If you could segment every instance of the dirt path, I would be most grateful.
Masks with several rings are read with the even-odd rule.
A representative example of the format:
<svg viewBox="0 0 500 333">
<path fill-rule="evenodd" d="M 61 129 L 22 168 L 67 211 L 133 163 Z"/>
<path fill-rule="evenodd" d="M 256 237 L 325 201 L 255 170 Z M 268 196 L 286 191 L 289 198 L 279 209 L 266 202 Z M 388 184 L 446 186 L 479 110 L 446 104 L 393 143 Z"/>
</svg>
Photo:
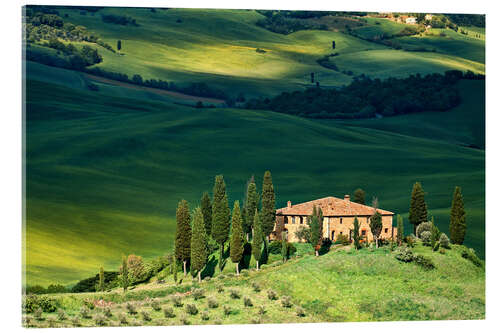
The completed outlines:
<svg viewBox="0 0 500 333">
<path fill-rule="evenodd" d="M 146 91 L 162 95 L 173 97 L 178 99 L 182 99 L 194 102 L 200 101 L 205 104 L 212 104 L 216 105 L 225 103 L 225 101 L 221 99 L 210 98 L 206 97 L 200 97 L 177 92 L 154 88 L 141 86 L 137 85 L 110 79 L 85 73 L 83 75 L 92 80 L 99 82 L 123 87 L 138 90 Z"/>
</svg>

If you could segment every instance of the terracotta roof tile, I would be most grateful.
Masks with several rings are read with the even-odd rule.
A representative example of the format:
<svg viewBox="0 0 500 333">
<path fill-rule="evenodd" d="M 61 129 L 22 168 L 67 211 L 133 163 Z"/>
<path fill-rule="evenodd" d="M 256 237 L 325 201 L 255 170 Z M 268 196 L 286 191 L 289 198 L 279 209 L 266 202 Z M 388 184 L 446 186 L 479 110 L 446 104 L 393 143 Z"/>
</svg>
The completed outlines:
<svg viewBox="0 0 500 333">
<path fill-rule="evenodd" d="M 322 208 L 323 216 L 368 216 L 373 215 L 374 211 L 373 207 L 368 206 L 353 202 L 348 199 L 342 199 L 334 197 L 326 197 L 324 198 L 318 199 L 281 208 L 276 211 L 277 214 L 286 215 L 312 215 L 313 206 Z M 394 215 L 394 213 L 386 210 L 378 209 L 376 210 L 382 215 Z"/>
</svg>

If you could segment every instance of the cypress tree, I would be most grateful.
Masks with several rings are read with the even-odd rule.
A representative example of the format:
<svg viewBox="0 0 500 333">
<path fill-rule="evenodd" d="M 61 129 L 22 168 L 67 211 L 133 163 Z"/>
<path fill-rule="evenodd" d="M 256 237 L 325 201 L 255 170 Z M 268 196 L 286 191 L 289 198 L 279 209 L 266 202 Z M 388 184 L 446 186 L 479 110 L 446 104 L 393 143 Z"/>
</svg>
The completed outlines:
<svg viewBox="0 0 500 333">
<path fill-rule="evenodd" d="M 404 238 L 404 230 L 403 219 L 401 215 L 399 213 L 397 216 L 397 242 L 400 247 L 402 243 L 402 242 Z"/>
<path fill-rule="evenodd" d="M 187 274 L 187 262 L 191 256 L 191 251 L 190 247 L 191 243 L 191 217 L 189 212 L 189 208 L 188 204 L 186 200 L 181 200 L 178 204 L 176 212 L 176 217 L 177 225 L 176 229 L 175 248 L 175 255 L 178 260 L 183 262 L 184 276 L 188 275 Z"/>
<path fill-rule="evenodd" d="M 257 210 L 255 210 L 255 212 L 253 222 L 253 232 L 254 232 L 252 240 L 252 253 L 256 262 L 256 267 L 258 271 L 259 269 L 259 262 L 261 258 L 263 237 L 260 218 L 259 219 L 259 214 Z"/>
<path fill-rule="evenodd" d="M 206 233 L 207 238 L 211 235 L 212 213 L 212 206 L 210 198 L 208 192 L 205 192 L 202 197 L 201 202 L 201 211 L 203 215 L 203 220 L 205 227 Z"/>
<path fill-rule="evenodd" d="M 240 209 L 239 201 L 235 201 L 232 214 L 231 240 L 230 243 L 230 255 L 232 262 L 236 264 L 236 274 L 239 275 L 239 263 L 243 257 L 244 247 L 244 239 L 242 225 L 242 221 Z"/>
<path fill-rule="evenodd" d="M 258 197 L 257 190 L 255 182 L 254 177 L 252 176 L 247 186 L 246 195 L 246 199 L 244 207 L 244 214 L 245 212 L 244 219 L 243 230 L 246 236 L 248 242 L 249 235 L 252 231 L 253 222 L 254 218 L 254 213 L 257 208 L 258 202 Z"/>
<path fill-rule="evenodd" d="M 201 282 L 201 270 L 205 267 L 207 260 L 207 239 L 203 216 L 201 209 L 197 207 L 194 212 L 193 223 L 193 227 L 191 241 L 191 269 L 198 273 L 198 281 Z"/>
<path fill-rule="evenodd" d="M 226 191 L 226 186 L 222 175 L 216 176 L 213 191 L 212 216 L 212 238 L 219 244 L 220 252 L 219 267 L 221 271 L 224 251 L 224 243 L 229 239 L 230 219 L 230 213 Z"/>
<path fill-rule="evenodd" d="M 270 171 L 266 171 L 264 175 L 263 181 L 262 196 L 262 207 L 261 211 L 262 217 L 261 216 L 262 229 L 264 236 L 268 238 L 272 232 L 274 228 L 275 220 L 275 194 Z"/>
<path fill-rule="evenodd" d="M 287 258 L 287 235 L 286 231 L 283 231 L 281 234 L 281 245 L 282 247 L 281 252 L 283 261 L 285 262 Z"/>
<path fill-rule="evenodd" d="M 461 192 L 461 188 L 457 186 L 455 189 L 451 208 L 450 219 L 450 239 L 453 244 L 463 244 L 465 238 L 466 228 L 466 214 L 464 206 L 463 198 Z"/>
<path fill-rule="evenodd" d="M 313 206 L 313 210 L 312 215 L 309 216 L 307 222 L 309 226 L 310 230 L 310 235 L 309 240 L 310 244 L 314 247 L 316 256 L 319 256 L 319 252 L 321 237 L 321 224 L 322 224 L 319 219 L 319 215 L 316 206 Z"/>
<path fill-rule="evenodd" d="M 409 214 L 409 219 L 410 223 L 414 225 L 414 233 L 416 233 L 416 228 L 420 223 L 427 222 L 428 217 L 427 216 L 427 206 L 424 197 L 424 192 L 420 182 L 416 182 L 413 187 L 411 198 Z"/>
<path fill-rule="evenodd" d="M 104 291 L 104 270 L 102 266 L 100 267 L 99 276 L 99 283 L 98 287 L 99 291 Z"/>
<path fill-rule="evenodd" d="M 358 217 L 357 219 L 357 215 L 354 220 L 353 229 L 353 240 L 355 248 L 355 249 L 359 249 L 360 247 L 360 227 Z"/>
<path fill-rule="evenodd" d="M 360 188 L 359 188 L 355 190 L 353 194 L 353 202 L 354 202 L 365 205 L 365 199 L 366 195 L 365 191 Z"/>
<path fill-rule="evenodd" d="M 178 280 L 177 272 L 178 274 L 177 269 L 177 260 L 174 255 L 172 265 L 173 278 L 176 285 Z"/>
<path fill-rule="evenodd" d="M 121 278 L 122 285 L 124 292 L 126 292 L 128 287 L 129 282 L 128 279 L 128 265 L 127 258 L 126 256 L 122 256 Z"/>
<path fill-rule="evenodd" d="M 435 249 L 434 248 L 434 247 L 439 240 L 441 233 L 439 229 L 435 224 L 434 219 L 434 218 L 432 215 L 431 222 L 431 248 Z"/>
<path fill-rule="evenodd" d="M 378 248 L 378 239 L 380 235 L 382 228 L 382 218 L 381 214 L 377 211 L 370 218 L 370 227 L 372 234 L 375 239 L 376 243 L 376 248 Z"/>
</svg>

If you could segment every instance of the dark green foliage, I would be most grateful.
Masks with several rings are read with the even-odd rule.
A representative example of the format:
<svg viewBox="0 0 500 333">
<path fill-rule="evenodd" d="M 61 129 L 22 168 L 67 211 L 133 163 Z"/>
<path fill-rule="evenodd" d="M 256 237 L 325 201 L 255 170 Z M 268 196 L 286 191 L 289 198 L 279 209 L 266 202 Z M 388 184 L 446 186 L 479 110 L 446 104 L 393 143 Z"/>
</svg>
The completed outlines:
<svg viewBox="0 0 500 333">
<path fill-rule="evenodd" d="M 267 296 L 269 300 L 276 300 L 278 297 L 277 293 L 274 290 L 270 289 L 269 291 L 268 289 Z"/>
<path fill-rule="evenodd" d="M 124 291 L 126 291 L 129 285 L 129 281 L 128 274 L 129 276 L 128 267 L 128 261 L 126 256 L 123 256 L 122 259 L 122 265 L 120 270 L 121 278 L 121 285 Z"/>
<path fill-rule="evenodd" d="M 124 16 L 111 14 L 107 14 L 101 16 L 103 22 L 108 23 L 121 25 L 125 25 L 138 26 L 138 25 L 135 19 L 129 16 Z"/>
<path fill-rule="evenodd" d="M 410 235 L 405 237 L 405 241 L 409 247 L 414 247 L 414 246 L 416 242 L 416 237 L 412 234 Z"/>
<path fill-rule="evenodd" d="M 244 242 L 242 226 L 242 221 L 240 209 L 239 201 L 235 201 L 232 214 L 231 242 L 230 243 L 230 255 L 232 262 L 238 264 L 241 260 L 243 256 L 244 248 Z M 238 270 L 238 265 L 237 268 L 237 273 L 239 273 Z"/>
<path fill-rule="evenodd" d="M 283 231 L 281 235 L 281 253 L 283 261 L 285 261 L 288 259 L 288 255 L 287 238 L 287 232 Z"/>
<path fill-rule="evenodd" d="M 261 259 L 262 249 L 263 239 L 264 237 L 262 233 L 262 228 L 260 218 L 258 212 L 256 208 L 253 219 L 253 227 L 252 250 L 252 254 L 257 263 L 257 267 L 258 269 L 258 264 Z"/>
<path fill-rule="evenodd" d="M 431 246 L 431 239 L 432 233 L 429 231 L 424 231 L 420 234 L 420 238 L 422 241 L 423 245 L 427 246 Z"/>
<path fill-rule="evenodd" d="M 163 310 L 165 318 L 174 318 L 175 316 L 175 315 L 174 311 L 172 307 L 165 307 Z"/>
<path fill-rule="evenodd" d="M 435 266 L 431 259 L 425 256 L 421 255 L 417 255 L 413 257 L 413 261 L 418 265 L 422 267 L 427 270 L 430 270 L 435 268 Z"/>
<path fill-rule="evenodd" d="M 186 305 L 185 309 L 188 314 L 192 315 L 196 315 L 198 313 L 198 309 L 195 304 L 186 304 Z"/>
<path fill-rule="evenodd" d="M 434 217 L 432 217 L 431 222 L 432 225 L 431 230 L 431 239 L 430 241 L 431 247 L 435 248 L 435 247 L 437 243 L 439 247 L 439 241 L 441 234 L 441 232 L 435 224 L 434 221 Z M 436 249 L 435 250 L 436 252 Z"/>
<path fill-rule="evenodd" d="M 228 204 L 228 199 L 226 193 L 226 186 L 222 175 L 216 176 L 213 191 L 212 216 L 212 237 L 220 246 L 220 258 L 223 258 L 223 251 L 224 243 L 228 240 L 230 225 L 230 212 Z M 219 260 L 219 268 L 222 268 L 222 260 Z"/>
<path fill-rule="evenodd" d="M 414 225 L 414 231 L 416 231 L 416 228 L 420 223 L 427 222 L 427 207 L 424 196 L 424 192 L 422 186 L 420 182 L 416 182 L 413 187 L 412 191 L 411 198 L 409 213 L 409 219 L 410 223 Z"/>
<path fill-rule="evenodd" d="M 299 226 L 299 227 L 295 233 L 295 236 L 300 240 L 298 241 L 303 241 L 310 242 L 310 236 L 311 236 L 310 232 L 310 228 L 307 228 L 303 226 Z"/>
<path fill-rule="evenodd" d="M 397 250 L 396 253 L 395 258 L 400 261 L 407 262 L 411 262 L 413 259 L 413 252 L 407 247 L 403 247 Z"/>
<path fill-rule="evenodd" d="M 468 26 L 485 27 L 485 15 L 481 14 L 445 14 L 445 16 L 449 18 L 453 23 L 459 26 Z"/>
<path fill-rule="evenodd" d="M 333 243 L 336 244 L 348 245 L 350 244 L 349 237 L 346 235 L 341 235 L 339 234 L 336 238 L 335 242 Z"/>
<path fill-rule="evenodd" d="M 404 238 L 404 228 L 403 219 L 401 215 L 399 213 L 397 216 L 397 242 L 399 246 L 400 246 Z"/>
<path fill-rule="evenodd" d="M 23 305 L 22 303 L 23 308 L 26 313 L 34 313 L 38 308 L 43 312 L 55 312 L 59 305 L 56 299 L 45 296 L 39 296 L 34 294 L 32 295 L 28 295 L 23 298 Z"/>
<path fill-rule="evenodd" d="M 321 208 L 317 209 L 314 205 L 312 215 L 307 217 L 307 224 L 309 225 L 310 233 L 308 242 L 314 247 L 317 255 L 319 249 L 321 245 L 322 233 L 322 223 L 323 217 Z"/>
<path fill-rule="evenodd" d="M 464 246 L 462 250 L 461 256 L 466 259 L 470 260 L 475 266 L 479 267 L 483 267 L 484 264 L 475 253 L 476 252 L 472 249 L 467 248 Z"/>
<path fill-rule="evenodd" d="M 246 199 L 244 204 L 244 208 L 245 214 L 243 217 L 243 229 L 244 233 L 248 235 L 252 231 L 252 227 L 254 223 L 255 212 L 258 208 L 258 203 L 259 199 L 255 182 L 253 175 L 248 183 L 246 191 Z"/>
<path fill-rule="evenodd" d="M 266 171 L 263 178 L 262 197 L 261 219 L 263 236 L 268 237 L 274 229 L 275 219 L 275 210 L 276 212 L 275 203 L 275 197 L 274 186 L 273 186 L 271 173 L 270 171 Z"/>
<path fill-rule="evenodd" d="M 186 200 L 183 200 L 178 203 L 178 206 L 176 212 L 176 218 L 177 224 L 176 228 L 175 245 L 175 255 L 176 259 L 185 263 L 190 259 L 191 253 L 191 241 L 192 233 L 190 224 L 191 222 L 191 217 L 189 212 L 189 208 L 188 204 Z"/>
<path fill-rule="evenodd" d="M 377 114 L 390 116 L 427 111 L 446 111 L 460 104 L 460 93 L 455 85 L 463 76 L 463 72 L 456 76 L 454 72 L 447 72 L 443 74 L 413 75 L 407 78 L 388 78 L 384 80 L 376 79 L 374 80 L 363 75 L 354 78 L 353 82 L 348 85 L 336 89 L 310 88 L 302 91 L 284 92 L 272 98 L 251 99 L 245 104 L 245 108 L 267 110 L 310 118 L 352 119 L 365 118 L 373 118 Z M 321 65 L 337 71 L 337 66 L 329 60 L 328 56 L 318 60 Z"/>
<path fill-rule="evenodd" d="M 448 237 L 445 233 L 442 233 L 439 240 L 440 246 L 447 249 L 450 249 L 450 241 Z"/>
<path fill-rule="evenodd" d="M 292 305 L 291 297 L 289 296 L 283 296 L 281 299 L 281 303 L 283 307 L 288 308 L 292 307 L 293 303 Z"/>
<path fill-rule="evenodd" d="M 207 261 L 207 240 L 206 231 L 204 223 L 202 211 L 201 211 L 200 207 L 197 207 L 194 212 L 193 225 L 191 241 L 191 246 L 190 244 L 191 252 L 191 267 L 192 271 L 200 273 L 205 266 Z M 201 279 L 200 274 L 198 274 L 199 279 Z"/>
<path fill-rule="evenodd" d="M 359 188 L 355 190 L 353 194 L 353 198 L 352 201 L 357 203 L 365 205 L 366 194 L 365 191 L 360 188 Z"/>
<path fill-rule="evenodd" d="M 246 296 L 245 296 L 243 300 L 244 302 L 244 306 L 247 307 L 251 307 L 253 306 L 253 302 L 252 302 L 251 298 L 250 298 Z"/>
<path fill-rule="evenodd" d="M 99 291 L 104 291 L 104 271 L 103 267 L 101 267 L 99 273 L 99 282 L 98 287 Z"/>
<path fill-rule="evenodd" d="M 203 219 L 205 227 L 207 237 L 211 236 L 212 216 L 212 204 L 208 192 L 204 192 L 202 197 L 201 200 L 201 210 L 203 215 Z"/>
<path fill-rule="evenodd" d="M 117 50 L 120 51 L 121 49 L 122 44 L 121 40 L 118 40 L 117 43 Z"/>
<path fill-rule="evenodd" d="M 361 247 L 360 240 L 360 231 L 359 226 L 360 228 L 359 222 L 357 216 L 356 216 L 354 220 L 353 227 L 353 241 L 355 249 L 359 249 Z"/>
<path fill-rule="evenodd" d="M 195 300 L 198 300 L 204 297 L 204 290 L 200 288 L 196 288 L 192 290 L 191 294 Z"/>
<path fill-rule="evenodd" d="M 382 222 L 382 218 L 381 214 L 377 211 L 370 217 L 370 229 L 375 239 L 376 243 L 376 247 L 378 248 L 378 240 L 383 227 Z"/>
<path fill-rule="evenodd" d="M 283 240 L 274 240 L 268 244 L 268 252 L 271 254 L 278 254 L 276 255 L 282 254 L 283 244 Z M 287 242 L 286 242 L 287 256 L 288 257 L 294 254 L 297 250 L 293 243 Z"/>
<path fill-rule="evenodd" d="M 466 228 L 466 216 L 463 199 L 461 192 L 461 188 L 457 186 L 454 193 L 451 210 L 450 217 L 450 239 L 452 244 L 462 244 L 465 238 Z"/>
<path fill-rule="evenodd" d="M 291 12 L 281 11 L 258 11 L 266 17 L 256 22 L 257 25 L 263 28 L 279 34 L 289 34 L 297 31 L 314 29 L 317 30 L 326 30 L 328 29 L 326 25 L 313 21 L 307 21 L 300 19 L 306 16 L 300 18 L 296 16 L 298 14 Z M 307 18 L 314 17 L 312 16 L 307 16 Z M 321 17 L 328 14 L 322 14 Z"/>
<path fill-rule="evenodd" d="M 239 299 L 241 297 L 241 293 L 237 290 L 236 289 L 232 289 L 228 292 L 230 292 L 230 297 L 233 299 Z"/>
<path fill-rule="evenodd" d="M 435 242 L 433 246 L 432 245 L 433 251 L 438 251 L 440 247 L 440 243 L 439 242 Z"/>
</svg>

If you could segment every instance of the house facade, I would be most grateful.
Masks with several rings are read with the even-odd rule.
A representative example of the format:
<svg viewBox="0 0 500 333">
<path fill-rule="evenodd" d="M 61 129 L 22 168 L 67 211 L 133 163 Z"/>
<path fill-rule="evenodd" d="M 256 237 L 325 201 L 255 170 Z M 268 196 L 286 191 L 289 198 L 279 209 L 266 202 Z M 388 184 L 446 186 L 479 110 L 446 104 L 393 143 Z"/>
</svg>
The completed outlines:
<svg viewBox="0 0 500 333">
<path fill-rule="evenodd" d="M 288 241 L 293 242 L 299 242 L 299 240 L 294 233 L 301 227 L 308 227 L 306 218 L 312 214 L 314 206 L 321 209 L 323 213 L 323 238 L 327 238 L 335 242 L 339 235 L 347 235 L 352 242 L 353 236 L 354 220 L 356 216 L 360 225 L 360 234 L 361 238 L 369 242 L 373 241 L 374 239 L 369 226 L 369 219 L 375 212 L 375 208 L 350 201 L 350 195 L 345 195 L 343 199 L 332 197 L 328 197 L 297 204 L 292 204 L 289 200 L 286 207 L 281 208 L 276 211 L 276 221 L 274 230 L 272 236 L 275 239 L 279 237 L 277 229 L 286 231 Z M 393 227 L 393 219 L 394 213 L 380 209 L 376 209 L 382 215 L 382 230 L 379 238 L 390 239 L 395 239 L 397 232 L 397 228 Z"/>
</svg>

